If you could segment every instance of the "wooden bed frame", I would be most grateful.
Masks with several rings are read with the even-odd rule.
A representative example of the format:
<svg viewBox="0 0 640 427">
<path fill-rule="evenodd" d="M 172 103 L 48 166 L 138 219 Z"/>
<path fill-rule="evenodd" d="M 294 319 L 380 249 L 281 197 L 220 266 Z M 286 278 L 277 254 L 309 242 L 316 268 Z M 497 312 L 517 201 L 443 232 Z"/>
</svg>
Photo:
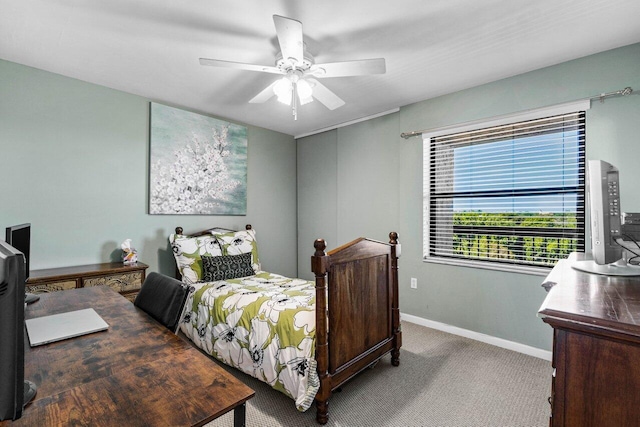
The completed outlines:
<svg viewBox="0 0 640 427">
<path fill-rule="evenodd" d="M 328 420 L 328 401 L 333 393 L 351 378 L 368 367 L 375 365 L 381 358 L 390 352 L 392 366 L 399 366 L 400 349 L 402 345 L 398 293 L 398 263 L 399 247 L 397 233 L 391 232 L 389 244 L 365 238 L 360 238 L 328 252 L 324 239 L 317 239 L 314 243 L 315 252 L 311 258 L 311 269 L 315 275 L 316 291 L 316 358 L 320 387 L 315 399 L 317 411 L 316 418 L 318 423 L 326 424 Z M 209 234 L 209 230 L 188 234 L 194 236 Z M 183 227 L 176 227 L 176 234 L 183 234 Z M 252 225 L 247 225 L 245 229 L 250 230 Z"/>
</svg>

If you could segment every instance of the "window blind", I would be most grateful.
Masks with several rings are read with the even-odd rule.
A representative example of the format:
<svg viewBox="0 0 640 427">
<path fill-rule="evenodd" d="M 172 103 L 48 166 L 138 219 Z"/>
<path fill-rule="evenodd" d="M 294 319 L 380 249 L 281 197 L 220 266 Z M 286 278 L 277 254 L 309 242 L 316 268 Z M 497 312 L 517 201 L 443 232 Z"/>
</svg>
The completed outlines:
<svg viewBox="0 0 640 427">
<path fill-rule="evenodd" d="M 573 251 L 584 251 L 585 207 L 585 112 L 581 111 L 431 137 L 425 141 L 424 168 L 425 225 L 424 258 L 466 259 L 494 263 L 534 266 L 550 266 Z"/>
</svg>

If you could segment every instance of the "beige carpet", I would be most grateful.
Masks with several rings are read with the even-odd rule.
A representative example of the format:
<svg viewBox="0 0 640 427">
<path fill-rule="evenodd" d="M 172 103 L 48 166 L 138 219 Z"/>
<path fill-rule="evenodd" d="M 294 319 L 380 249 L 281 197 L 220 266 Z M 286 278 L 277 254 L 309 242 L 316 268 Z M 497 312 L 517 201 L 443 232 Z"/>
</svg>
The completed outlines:
<svg viewBox="0 0 640 427">
<path fill-rule="evenodd" d="M 388 355 L 374 367 L 365 371 L 344 386 L 342 391 L 333 395 L 329 403 L 329 426 L 526 426 L 548 426 L 550 408 L 547 399 L 550 393 L 551 371 L 550 362 L 454 335 L 438 331 L 403 321 L 403 342 L 399 367 L 392 367 Z M 247 405 L 247 426 L 315 426 L 315 405 L 303 414 L 297 411 L 292 400 L 245 374 L 228 369 L 257 392 Z M 233 426 L 233 415 L 229 413 L 210 423 L 208 427 Z"/>
</svg>

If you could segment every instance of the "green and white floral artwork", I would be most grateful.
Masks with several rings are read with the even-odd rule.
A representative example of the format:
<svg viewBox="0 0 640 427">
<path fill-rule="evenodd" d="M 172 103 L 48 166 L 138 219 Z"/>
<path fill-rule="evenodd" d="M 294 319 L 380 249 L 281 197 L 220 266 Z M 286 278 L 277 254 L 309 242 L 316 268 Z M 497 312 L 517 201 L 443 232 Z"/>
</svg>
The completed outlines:
<svg viewBox="0 0 640 427">
<path fill-rule="evenodd" d="M 239 215 L 246 215 L 247 173 L 247 127 L 155 103 L 151 103 L 149 214 Z"/>
</svg>

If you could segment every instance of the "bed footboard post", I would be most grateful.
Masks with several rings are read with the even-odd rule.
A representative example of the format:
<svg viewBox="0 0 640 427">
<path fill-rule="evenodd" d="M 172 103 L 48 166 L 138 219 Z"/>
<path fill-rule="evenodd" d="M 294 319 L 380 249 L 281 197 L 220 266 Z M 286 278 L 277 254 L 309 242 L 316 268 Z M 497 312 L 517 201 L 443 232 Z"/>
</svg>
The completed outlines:
<svg viewBox="0 0 640 427">
<path fill-rule="evenodd" d="M 400 320 L 399 299 L 398 261 L 398 257 L 400 254 L 400 247 L 398 241 L 398 234 L 392 231 L 389 235 L 391 247 L 391 253 L 392 285 L 393 292 L 392 307 L 392 320 L 393 342 L 393 349 L 391 353 L 392 361 L 392 366 L 399 366 L 400 348 L 402 344 L 402 336 Z"/>
<path fill-rule="evenodd" d="M 328 400 L 331 395 L 331 389 L 330 378 L 328 374 L 329 355 L 328 346 L 328 317 L 327 312 L 328 308 L 327 293 L 327 273 L 329 269 L 329 257 L 325 254 L 326 244 L 323 239 L 317 239 L 314 243 L 315 252 L 311 259 L 311 266 L 312 270 L 315 275 L 316 289 L 316 355 L 317 367 L 320 383 L 320 387 L 316 396 L 317 422 L 321 424 L 326 424 L 328 420 Z"/>
</svg>

